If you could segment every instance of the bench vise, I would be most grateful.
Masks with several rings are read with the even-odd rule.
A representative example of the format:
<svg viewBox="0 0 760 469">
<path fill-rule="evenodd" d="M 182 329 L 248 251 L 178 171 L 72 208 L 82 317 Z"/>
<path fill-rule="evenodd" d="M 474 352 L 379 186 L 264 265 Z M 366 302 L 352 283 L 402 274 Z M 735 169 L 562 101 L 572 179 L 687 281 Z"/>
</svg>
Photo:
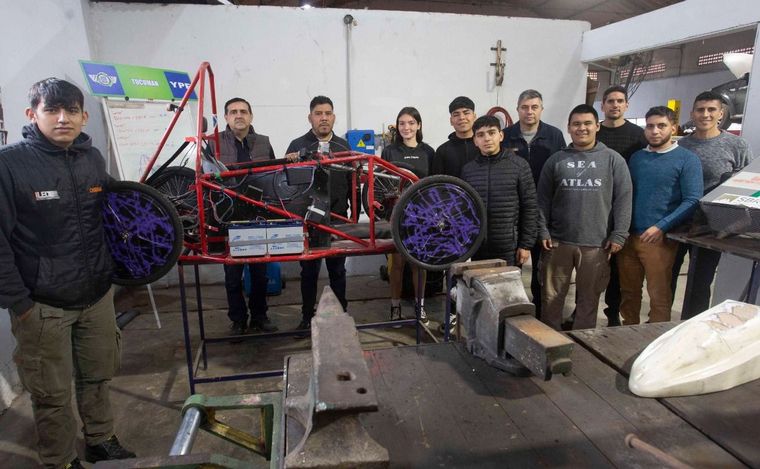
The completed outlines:
<svg viewBox="0 0 760 469">
<path fill-rule="evenodd" d="M 517 375 L 527 375 L 531 373 L 548 381 L 555 373 L 568 374 L 571 370 L 572 364 L 570 357 L 574 342 L 535 318 L 535 307 L 529 300 L 522 281 L 520 268 L 507 265 L 504 260 L 483 260 L 479 261 L 452 264 L 450 274 L 455 286 L 452 294 L 456 299 L 456 309 L 464 334 L 468 351 L 495 367 Z"/>
</svg>

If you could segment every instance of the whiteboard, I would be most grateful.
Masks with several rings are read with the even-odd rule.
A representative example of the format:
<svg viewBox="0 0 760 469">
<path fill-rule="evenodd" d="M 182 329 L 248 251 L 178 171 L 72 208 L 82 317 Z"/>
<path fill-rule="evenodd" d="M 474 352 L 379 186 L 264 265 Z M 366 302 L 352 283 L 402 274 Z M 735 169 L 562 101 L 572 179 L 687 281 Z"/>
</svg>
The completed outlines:
<svg viewBox="0 0 760 469">
<path fill-rule="evenodd" d="M 163 135 L 170 123 L 174 113 L 167 110 L 168 102 L 145 101 L 141 102 L 104 99 L 104 106 L 110 130 L 111 139 L 120 179 L 138 181 L 150 159 L 157 149 Z M 173 130 L 153 167 L 153 172 L 174 153 L 184 141 L 187 136 L 195 135 L 196 122 L 194 108 L 188 103 Z M 180 156 L 171 165 L 179 165 L 185 156 Z M 193 157 L 195 153 L 189 151 L 194 147 L 190 144 L 186 150 Z"/>
</svg>

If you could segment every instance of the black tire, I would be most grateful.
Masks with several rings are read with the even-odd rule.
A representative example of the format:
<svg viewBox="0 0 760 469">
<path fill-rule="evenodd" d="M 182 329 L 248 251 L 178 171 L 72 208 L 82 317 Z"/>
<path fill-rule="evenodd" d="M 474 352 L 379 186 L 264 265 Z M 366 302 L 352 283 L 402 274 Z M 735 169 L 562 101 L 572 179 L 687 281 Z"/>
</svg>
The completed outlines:
<svg viewBox="0 0 760 469">
<path fill-rule="evenodd" d="M 383 207 L 380 209 L 375 209 L 375 220 L 384 220 L 389 221 L 392 213 L 393 207 L 396 203 L 401 193 L 405 188 L 398 181 L 386 178 L 379 177 L 375 177 L 374 184 L 374 200 L 380 202 Z M 370 212 L 369 201 L 369 185 L 365 183 L 362 187 L 361 196 L 361 202 L 365 213 L 369 216 Z M 392 162 L 397 168 L 405 169 L 420 177 L 420 175 L 415 171 L 413 166 L 407 163 L 399 162 Z"/>
<path fill-rule="evenodd" d="M 719 124 L 719 128 L 722 130 L 726 130 L 730 127 L 732 123 L 731 118 L 732 120 L 732 114 L 730 109 L 725 103 L 722 106 L 723 113 L 723 117 Z"/>
<path fill-rule="evenodd" d="M 148 185 L 155 188 L 169 200 L 176 209 L 181 221 L 186 239 L 192 242 L 197 240 L 198 215 L 198 209 L 196 192 L 191 186 L 195 184 L 195 171 L 190 168 L 182 166 L 171 166 L 162 170 L 161 172 L 154 175 L 146 181 Z"/>
<path fill-rule="evenodd" d="M 477 250 L 486 235 L 486 213 L 484 204 L 477 193 L 470 185 L 455 177 L 442 175 L 435 175 L 420 180 L 403 192 L 393 210 L 391 225 L 393 241 L 399 253 L 412 263 L 426 270 L 439 271 L 447 269 L 451 264 L 469 259 Z"/>
<path fill-rule="evenodd" d="M 176 210 L 163 194 L 152 187 L 132 181 L 120 181 L 109 184 L 104 205 L 104 232 L 115 266 L 112 282 L 118 285 L 142 285 L 151 283 L 164 276 L 176 264 L 182 249 L 182 224 Z"/>
<path fill-rule="evenodd" d="M 311 166 L 306 166 L 302 167 L 296 167 L 279 170 L 274 174 L 273 185 L 274 194 L 277 200 L 288 201 L 302 197 L 304 197 L 311 188 L 313 184 L 315 167 Z M 295 182 L 289 179 L 292 177 Z"/>
</svg>

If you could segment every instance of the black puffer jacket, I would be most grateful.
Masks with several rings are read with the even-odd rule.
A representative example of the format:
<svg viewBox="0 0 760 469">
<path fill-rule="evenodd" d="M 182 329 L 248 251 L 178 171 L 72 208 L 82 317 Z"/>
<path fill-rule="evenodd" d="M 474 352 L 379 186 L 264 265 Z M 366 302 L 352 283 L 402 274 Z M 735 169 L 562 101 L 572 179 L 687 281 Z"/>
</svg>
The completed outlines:
<svg viewBox="0 0 760 469">
<path fill-rule="evenodd" d="M 461 177 L 477 191 L 486 206 L 487 218 L 487 237 L 474 257 L 478 259 L 493 258 L 503 258 L 513 266 L 515 262 L 515 252 L 517 248 L 530 249 L 536 243 L 538 214 L 536 191 L 529 164 L 512 152 L 502 150 L 499 155 L 488 157 L 480 155 L 474 160 L 464 166 Z"/>
<path fill-rule="evenodd" d="M 110 289 L 113 263 L 104 238 L 102 220 L 102 208 L 106 186 L 110 179 L 105 170 L 104 161 L 99 151 L 93 147 L 89 136 L 82 133 L 68 149 L 63 149 L 52 144 L 43 136 L 35 124 L 28 124 L 23 130 L 21 142 L 0 149 L 0 307 L 8 308 L 17 315 L 24 313 L 36 302 L 62 308 L 82 308 L 92 305 Z"/>
</svg>

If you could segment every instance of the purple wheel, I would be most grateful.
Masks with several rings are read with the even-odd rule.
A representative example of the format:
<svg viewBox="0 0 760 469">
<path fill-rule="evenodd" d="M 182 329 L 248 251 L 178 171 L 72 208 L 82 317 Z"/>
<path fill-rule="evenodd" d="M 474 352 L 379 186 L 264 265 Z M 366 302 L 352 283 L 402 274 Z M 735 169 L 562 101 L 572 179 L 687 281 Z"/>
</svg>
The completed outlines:
<svg viewBox="0 0 760 469">
<path fill-rule="evenodd" d="M 104 232 L 115 266 L 112 282 L 119 285 L 141 285 L 150 283 L 164 276 L 174 265 L 178 259 L 182 249 L 183 227 L 176 210 L 163 194 L 150 186 L 130 181 L 120 181 L 109 184 L 104 205 Z"/>
<path fill-rule="evenodd" d="M 442 175 L 435 175 L 420 180 L 404 191 L 394 207 L 391 222 L 393 241 L 398 251 L 414 264 L 427 270 L 438 271 L 447 269 L 451 264 L 468 259 L 476 252 L 485 237 L 486 229 L 486 214 L 484 205 L 479 196 L 470 185 L 455 177 Z"/>
</svg>

